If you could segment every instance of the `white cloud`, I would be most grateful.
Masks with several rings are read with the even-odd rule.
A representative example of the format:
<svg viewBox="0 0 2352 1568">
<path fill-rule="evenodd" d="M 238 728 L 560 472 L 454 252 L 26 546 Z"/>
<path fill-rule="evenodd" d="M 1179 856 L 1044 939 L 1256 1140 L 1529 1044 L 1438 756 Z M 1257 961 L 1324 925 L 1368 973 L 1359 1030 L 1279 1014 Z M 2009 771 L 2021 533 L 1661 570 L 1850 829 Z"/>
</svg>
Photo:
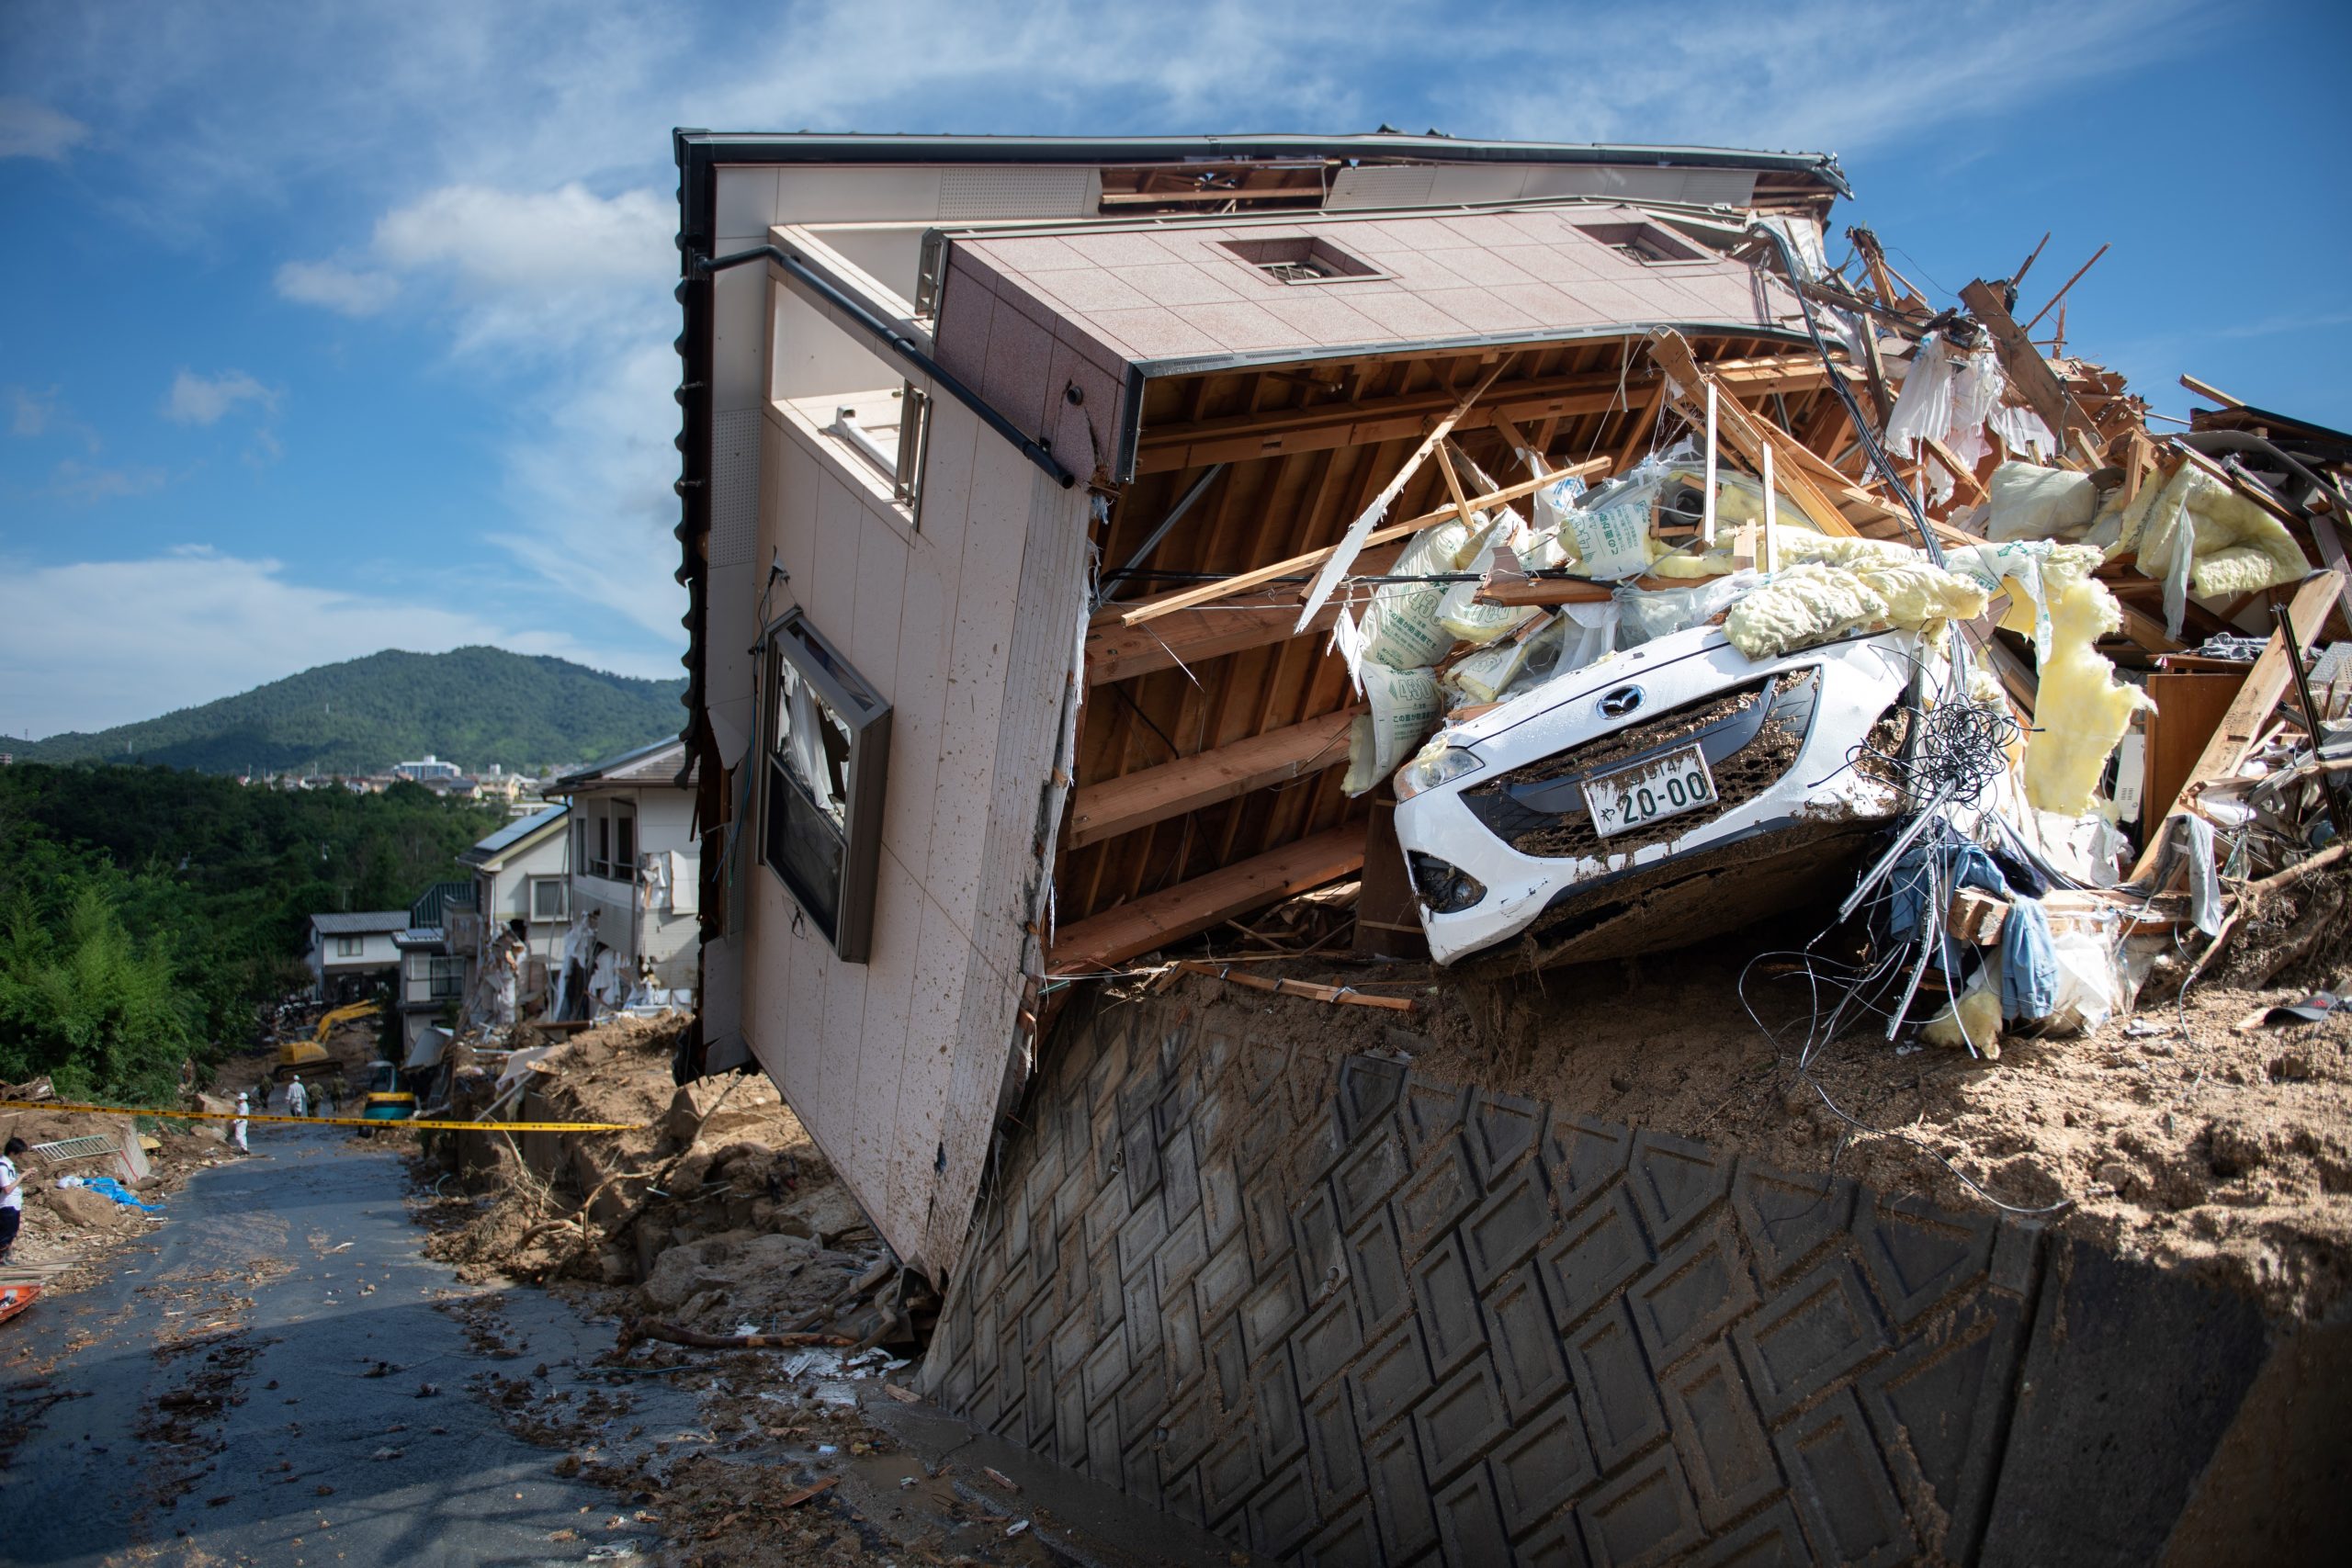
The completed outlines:
<svg viewBox="0 0 2352 1568">
<path fill-rule="evenodd" d="M 163 487 L 168 478 L 161 468 L 144 466 L 107 468 L 64 459 L 53 470 L 48 494 L 77 505 L 91 505 L 102 502 L 149 493 Z"/>
<path fill-rule="evenodd" d="M 356 318 L 378 314 L 390 305 L 400 290 L 399 280 L 384 272 L 346 266 L 334 262 L 288 261 L 280 266 L 275 276 L 275 288 L 281 297 L 300 303 L 317 306 Z"/>
<path fill-rule="evenodd" d="M 375 228 L 376 251 L 395 266 L 447 268 L 471 288 L 536 290 L 656 278 L 675 268 L 675 254 L 668 239 L 675 225 L 675 206 L 650 189 L 627 190 L 610 198 L 599 197 L 576 181 L 545 191 L 501 189 L 477 185 L 447 185 L 386 215 Z"/>
<path fill-rule="evenodd" d="M 163 407 L 164 416 L 176 423 L 209 425 L 217 423 L 241 404 L 251 401 L 267 412 L 276 406 L 277 393 L 243 370 L 228 370 L 209 378 L 184 368 L 175 377 Z"/>
<path fill-rule="evenodd" d="M 292 581 L 282 562 L 188 547 L 141 558 L 40 566 L 0 560 L 0 728 L 15 735 L 98 729 L 222 696 L 321 664 L 396 648 L 424 652 L 489 642 L 645 674 L 674 675 L 659 659 L 611 660 L 562 635 L 517 636 L 507 615 L 491 616 Z"/>
<path fill-rule="evenodd" d="M 88 137 L 88 128 L 78 120 L 29 99 L 0 96 L 0 158 L 26 157 L 61 162 L 67 152 Z"/>
<path fill-rule="evenodd" d="M 20 386 L 13 386 L 7 389 L 11 412 L 11 432 L 17 437 L 32 438 L 44 434 L 58 416 L 58 392 L 55 387 L 38 393 Z"/>
</svg>

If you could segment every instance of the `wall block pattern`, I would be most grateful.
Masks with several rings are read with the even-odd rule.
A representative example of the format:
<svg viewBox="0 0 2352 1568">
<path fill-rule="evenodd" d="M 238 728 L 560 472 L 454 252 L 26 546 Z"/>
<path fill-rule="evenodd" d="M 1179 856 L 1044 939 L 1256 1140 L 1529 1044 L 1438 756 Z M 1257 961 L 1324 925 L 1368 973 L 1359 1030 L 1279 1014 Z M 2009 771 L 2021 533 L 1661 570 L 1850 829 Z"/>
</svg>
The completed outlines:
<svg viewBox="0 0 2352 1568">
<path fill-rule="evenodd" d="M 1259 1026 L 1264 1014 L 1170 998 L 1066 1016 L 992 1179 L 924 1371 L 927 1391 L 948 1409 L 1214 1529 L 1239 1547 L 1298 1564 L 1603 1564 L 1980 1561 L 2036 1336 L 2057 1342 L 2051 1238 L 2030 1225 L 1881 1197 L 1840 1178 L 1781 1173 L 1692 1142 L 1481 1089 L 1430 1081 L 1386 1058 L 1324 1055 Z M 2124 1562 L 2158 1549 L 2235 1403 L 2227 1396 L 2172 1473 L 2145 1476 L 2147 1525 L 2098 1543 Z M 2053 1403 L 2037 1456 L 2038 1485 L 2098 1447 Z M 2229 1313 L 2205 1325 L 2244 1367 L 2223 1380 L 2241 1392 L 2261 1359 L 2262 1325 Z"/>
</svg>

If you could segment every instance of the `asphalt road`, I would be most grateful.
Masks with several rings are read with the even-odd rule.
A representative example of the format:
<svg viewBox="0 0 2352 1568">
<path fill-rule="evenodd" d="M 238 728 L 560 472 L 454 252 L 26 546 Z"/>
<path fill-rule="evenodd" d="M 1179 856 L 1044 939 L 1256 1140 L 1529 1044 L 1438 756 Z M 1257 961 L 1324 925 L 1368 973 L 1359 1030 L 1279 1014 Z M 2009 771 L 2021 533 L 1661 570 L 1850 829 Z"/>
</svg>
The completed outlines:
<svg viewBox="0 0 2352 1568">
<path fill-rule="evenodd" d="M 507 1355 L 470 1342 L 460 1321 L 436 1304 L 463 1292 L 449 1271 L 420 1256 L 422 1233 L 405 1215 L 396 1141 L 360 1142 L 339 1129 L 269 1129 L 251 1158 L 200 1172 L 169 1203 L 169 1224 L 118 1255 L 109 1278 L 90 1291 L 44 1301 L 0 1330 L 0 1426 L 27 1427 L 0 1476 L 0 1563 L 474 1564 L 610 1561 L 654 1544 L 650 1529 L 614 1522 L 614 1495 L 552 1472 L 550 1453 L 511 1436 L 464 1384 L 474 1372 L 528 1375 L 543 1361 L 560 1369 L 610 1345 L 609 1337 L 534 1292 L 509 1297 Z M 691 1400 L 639 1419 L 692 1418 Z"/>
</svg>

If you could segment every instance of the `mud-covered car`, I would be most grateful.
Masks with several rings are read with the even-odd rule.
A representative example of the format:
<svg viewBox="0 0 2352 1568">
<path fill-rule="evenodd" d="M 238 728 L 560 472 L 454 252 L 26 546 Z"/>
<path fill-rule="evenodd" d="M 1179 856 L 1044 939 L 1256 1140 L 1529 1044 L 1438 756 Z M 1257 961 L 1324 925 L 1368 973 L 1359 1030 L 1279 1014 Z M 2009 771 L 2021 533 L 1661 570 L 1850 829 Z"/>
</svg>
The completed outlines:
<svg viewBox="0 0 2352 1568">
<path fill-rule="evenodd" d="M 1894 754 L 1918 640 L 1906 631 L 1862 635 L 1758 661 L 1740 653 L 1714 626 L 1678 631 L 1549 680 L 1455 727 L 1396 774 L 1396 825 L 1433 955 L 1443 964 L 1483 953 L 1511 969 L 1614 957 L 1685 945 L 1838 887 L 1864 840 L 1899 808 L 1899 793 L 1871 753 Z"/>
</svg>

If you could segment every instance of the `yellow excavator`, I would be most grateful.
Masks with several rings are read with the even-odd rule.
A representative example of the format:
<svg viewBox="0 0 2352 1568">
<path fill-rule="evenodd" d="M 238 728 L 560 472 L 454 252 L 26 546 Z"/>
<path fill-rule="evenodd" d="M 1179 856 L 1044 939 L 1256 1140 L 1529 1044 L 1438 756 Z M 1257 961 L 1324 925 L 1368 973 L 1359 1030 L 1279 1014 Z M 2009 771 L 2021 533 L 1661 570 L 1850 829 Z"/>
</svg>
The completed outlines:
<svg viewBox="0 0 2352 1568">
<path fill-rule="evenodd" d="M 281 1082 L 301 1071 L 335 1068 L 326 1044 L 337 1026 L 348 1021 L 380 1015 L 382 1005 L 373 1000 L 355 1003 L 325 1011 L 319 1019 L 312 1037 L 306 1039 L 288 1039 L 280 1043 L 273 1073 Z"/>
</svg>

